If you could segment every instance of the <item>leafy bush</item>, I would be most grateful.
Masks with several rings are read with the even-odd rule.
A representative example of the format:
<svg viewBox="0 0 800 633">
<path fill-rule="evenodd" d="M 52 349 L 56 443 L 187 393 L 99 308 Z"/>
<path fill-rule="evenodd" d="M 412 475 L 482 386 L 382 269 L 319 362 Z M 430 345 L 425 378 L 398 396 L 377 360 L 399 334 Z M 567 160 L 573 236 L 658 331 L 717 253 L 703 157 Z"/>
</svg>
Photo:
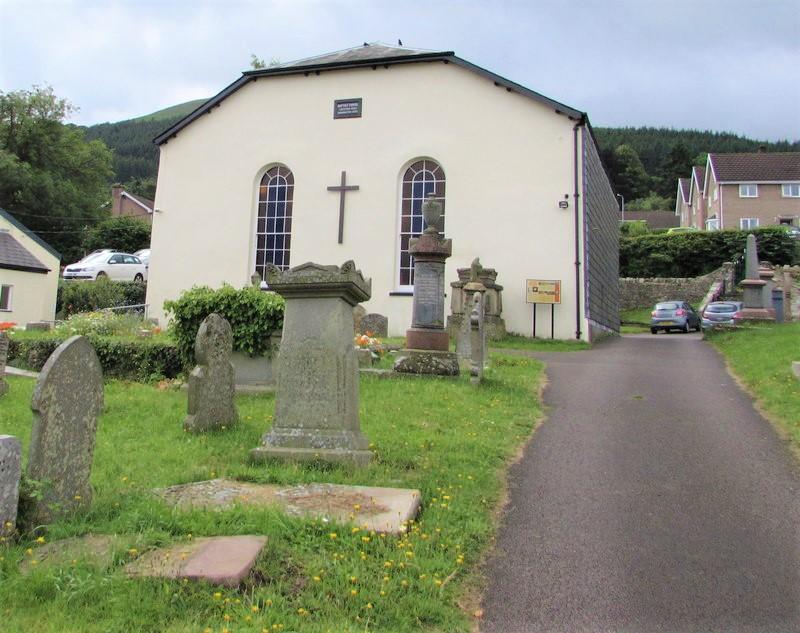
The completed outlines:
<svg viewBox="0 0 800 633">
<path fill-rule="evenodd" d="M 230 323 L 233 333 L 233 347 L 235 351 L 242 351 L 254 356 L 271 352 L 270 343 L 270 335 L 274 332 L 280 332 L 283 324 L 284 300 L 280 295 L 251 287 L 236 289 L 229 285 L 224 285 L 220 288 L 215 290 L 208 287 L 195 287 L 183 293 L 179 299 L 165 302 L 164 308 L 171 317 L 170 331 L 184 358 L 189 362 L 193 362 L 195 338 L 200 325 L 205 318 L 212 313 L 218 313 Z"/>
<path fill-rule="evenodd" d="M 55 333 L 66 336 L 95 334 L 101 336 L 127 336 L 136 335 L 140 330 L 145 329 L 152 331 L 156 328 L 149 322 L 144 322 L 138 315 L 106 312 L 87 312 L 73 315 L 55 328 Z"/>
<path fill-rule="evenodd" d="M 649 233 L 647 222 L 643 220 L 628 220 L 620 223 L 620 234 L 623 236 L 633 236 L 644 235 Z"/>
<path fill-rule="evenodd" d="M 84 248 L 88 251 L 105 248 L 109 248 L 128 253 L 132 253 L 140 249 L 150 247 L 151 227 L 148 222 L 134 217 L 121 216 L 108 219 L 91 228 L 83 243 Z"/>
<path fill-rule="evenodd" d="M 143 382 L 164 378 L 174 378 L 186 368 L 176 345 L 170 342 L 149 340 L 148 339 L 134 340 L 92 335 L 86 336 L 96 352 L 103 370 L 104 377 L 131 380 Z M 52 334 L 38 338 L 10 339 L 9 344 L 9 361 L 17 361 L 38 372 L 56 348 L 70 336 Z"/>
<path fill-rule="evenodd" d="M 695 277 L 712 271 L 744 251 L 749 232 L 755 233 L 759 252 L 759 259 L 769 261 L 776 265 L 791 264 L 795 253 L 795 243 L 783 228 L 773 227 L 749 231 L 731 230 L 636 236 L 620 238 L 620 277 Z"/>
<path fill-rule="evenodd" d="M 73 314 L 84 312 L 92 312 L 106 308 L 129 305 L 145 304 L 146 284 L 135 282 L 124 282 L 101 279 L 97 281 L 61 281 L 58 290 L 56 310 L 60 318 L 67 318 Z"/>
</svg>

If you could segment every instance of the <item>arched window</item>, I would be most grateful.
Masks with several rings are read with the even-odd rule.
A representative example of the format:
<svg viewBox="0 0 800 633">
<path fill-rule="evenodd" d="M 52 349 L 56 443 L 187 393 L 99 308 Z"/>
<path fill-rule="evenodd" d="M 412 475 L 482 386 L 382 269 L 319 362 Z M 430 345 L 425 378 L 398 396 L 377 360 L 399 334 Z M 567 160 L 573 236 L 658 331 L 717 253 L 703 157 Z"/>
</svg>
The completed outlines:
<svg viewBox="0 0 800 633">
<path fill-rule="evenodd" d="M 267 264 L 273 264 L 283 270 L 288 269 L 290 261 L 290 252 L 292 208 L 294 181 L 292 173 L 285 165 L 276 165 L 267 171 L 261 180 L 259 188 L 256 236 L 255 269 L 264 279 Z"/>
<path fill-rule="evenodd" d="M 442 203 L 442 208 L 444 213 L 445 193 L 445 178 L 443 170 L 437 162 L 430 159 L 421 159 L 410 165 L 403 175 L 402 190 L 400 236 L 399 286 L 413 286 L 414 280 L 414 269 L 413 258 L 409 253 L 409 242 L 411 238 L 419 235 L 425 229 L 422 213 L 422 205 L 428 193 L 433 193 L 438 201 Z M 444 216 L 443 214 L 441 230 L 444 231 Z"/>
</svg>

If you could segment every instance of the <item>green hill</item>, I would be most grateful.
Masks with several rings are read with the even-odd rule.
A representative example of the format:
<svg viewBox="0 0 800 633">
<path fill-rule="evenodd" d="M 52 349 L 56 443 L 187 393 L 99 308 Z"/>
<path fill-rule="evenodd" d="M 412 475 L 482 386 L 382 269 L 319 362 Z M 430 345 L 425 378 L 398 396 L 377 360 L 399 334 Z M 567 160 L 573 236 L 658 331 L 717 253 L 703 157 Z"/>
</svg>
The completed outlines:
<svg viewBox="0 0 800 633">
<path fill-rule="evenodd" d="M 131 121 L 172 121 L 177 118 L 183 118 L 208 100 L 206 99 L 199 99 L 168 107 L 147 115 L 128 120 Z"/>
</svg>

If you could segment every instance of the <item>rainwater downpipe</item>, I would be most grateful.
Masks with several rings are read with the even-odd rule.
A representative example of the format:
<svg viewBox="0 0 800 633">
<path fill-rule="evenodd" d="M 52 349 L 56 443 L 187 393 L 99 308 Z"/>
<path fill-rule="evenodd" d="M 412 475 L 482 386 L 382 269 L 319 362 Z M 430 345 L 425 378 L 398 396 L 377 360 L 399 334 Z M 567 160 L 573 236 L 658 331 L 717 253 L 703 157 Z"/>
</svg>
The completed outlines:
<svg viewBox="0 0 800 633">
<path fill-rule="evenodd" d="M 579 151 L 578 130 L 584 124 L 582 119 L 573 127 L 574 147 L 574 192 L 573 196 L 574 206 L 574 224 L 575 276 L 576 308 L 576 339 L 581 340 L 581 298 L 580 275 L 580 224 L 579 201 Z"/>
</svg>

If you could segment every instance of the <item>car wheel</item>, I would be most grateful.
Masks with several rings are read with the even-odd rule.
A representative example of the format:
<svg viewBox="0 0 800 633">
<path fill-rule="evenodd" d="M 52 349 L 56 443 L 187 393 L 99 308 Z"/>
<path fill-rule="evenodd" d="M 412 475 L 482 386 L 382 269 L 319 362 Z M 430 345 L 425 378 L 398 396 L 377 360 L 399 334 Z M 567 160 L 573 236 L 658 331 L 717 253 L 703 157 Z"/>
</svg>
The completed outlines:
<svg viewBox="0 0 800 633">
<path fill-rule="evenodd" d="M 656 328 L 650 328 L 651 334 L 655 334 L 654 335 L 658 333 L 658 329 Z"/>
<path fill-rule="evenodd" d="M 682 330 L 682 331 L 684 334 L 688 334 L 690 331 L 690 329 L 688 321 L 687 321 L 684 326 Z"/>
<path fill-rule="evenodd" d="M 96 276 L 96 280 L 107 278 L 107 274 L 105 272 L 101 271 L 99 272 L 98 272 Z"/>
<path fill-rule="evenodd" d="M 141 283 L 144 281 L 143 275 L 141 273 L 137 273 L 134 278 L 134 282 Z"/>
</svg>

